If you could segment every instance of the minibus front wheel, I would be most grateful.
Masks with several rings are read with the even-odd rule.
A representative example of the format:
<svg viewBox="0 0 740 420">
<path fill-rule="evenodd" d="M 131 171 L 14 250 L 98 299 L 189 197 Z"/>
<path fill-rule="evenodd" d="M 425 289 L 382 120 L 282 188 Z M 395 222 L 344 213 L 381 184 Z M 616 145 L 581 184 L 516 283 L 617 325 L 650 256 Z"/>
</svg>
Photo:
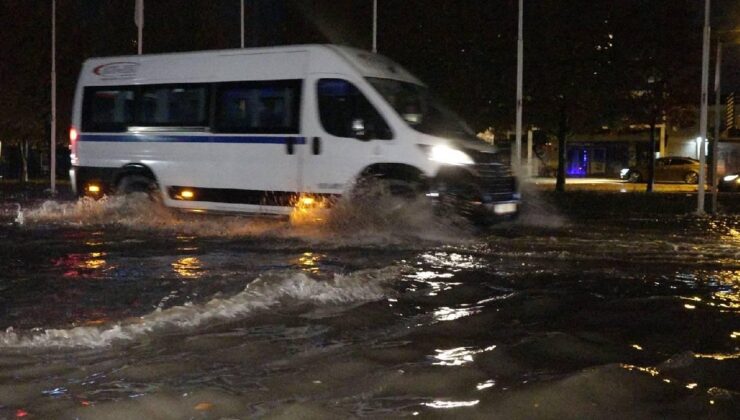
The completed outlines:
<svg viewBox="0 0 740 420">
<path fill-rule="evenodd" d="M 383 197 L 393 197 L 407 199 L 414 199 L 423 195 L 424 187 L 423 183 L 417 180 L 389 178 L 378 176 L 365 176 L 358 181 L 352 193 L 354 199 L 362 198 L 372 200 L 380 199 Z"/>
<path fill-rule="evenodd" d="M 418 169 L 408 165 L 379 163 L 371 166 L 365 169 L 359 178 L 355 187 L 355 193 L 359 192 L 376 196 L 381 195 L 385 195 L 410 199 L 415 198 L 423 194 L 426 188 L 426 182 L 422 172 Z"/>
</svg>

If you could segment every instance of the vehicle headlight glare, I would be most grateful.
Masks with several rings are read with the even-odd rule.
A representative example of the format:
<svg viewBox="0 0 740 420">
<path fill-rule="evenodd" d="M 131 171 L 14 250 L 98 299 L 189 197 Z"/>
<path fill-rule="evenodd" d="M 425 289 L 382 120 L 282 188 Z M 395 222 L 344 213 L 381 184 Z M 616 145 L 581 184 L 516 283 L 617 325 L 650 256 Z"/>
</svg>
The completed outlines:
<svg viewBox="0 0 740 420">
<path fill-rule="evenodd" d="M 429 159 L 443 164 L 454 165 L 469 165 L 474 163 L 471 157 L 462 151 L 443 145 L 438 145 L 431 148 L 429 155 Z"/>
<path fill-rule="evenodd" d="M 620 170 L 620 175 L 621 177 L 625 177 L 629 171 L 629 168 L 624 168 Z"/>
<path fill-rule="evenodd" d="M 736 174 L 732 174 L 734 175 L 728 175 L 723 178 L 724 181 L 727 182 L 731 182 L 737 179 L 740 175 Z"/>
</svg>

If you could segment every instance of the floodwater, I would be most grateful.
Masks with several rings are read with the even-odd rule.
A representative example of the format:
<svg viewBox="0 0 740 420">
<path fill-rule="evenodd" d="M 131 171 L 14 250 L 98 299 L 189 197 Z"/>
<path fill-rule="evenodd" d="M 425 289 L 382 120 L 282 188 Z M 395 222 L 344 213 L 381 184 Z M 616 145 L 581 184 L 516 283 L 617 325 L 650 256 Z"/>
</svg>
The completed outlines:
<svg viewBox="0 0 740 420">
<path fill-rule="evenodd" d="M 539 208 L 517 220 L 482 230 L 469 228 L 459 221 L 439 220 L 422 205 L 343 205 L 335 213 L 309 212 L 287 221 L 282 219 L 173 214 L 144 200 L 115 198 L 96 202 L 49 202 L 24 209 L 22 219 L 6 204 L 0 228 L 0 419 L 27 418 L 151 419 L 416 417 L 423 418 L 735 418 L 740 409 L 740 217 L 630 217 L 576 221 Z"/>
</svg>

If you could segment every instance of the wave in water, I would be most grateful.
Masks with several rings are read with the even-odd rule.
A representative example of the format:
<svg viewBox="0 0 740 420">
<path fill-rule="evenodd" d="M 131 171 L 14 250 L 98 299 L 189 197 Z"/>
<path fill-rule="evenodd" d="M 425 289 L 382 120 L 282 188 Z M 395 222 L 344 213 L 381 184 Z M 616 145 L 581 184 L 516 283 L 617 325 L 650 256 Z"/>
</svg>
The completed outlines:
<svg viewBox="0 0 740 420">
<path fill-rule="evenodd" d="M 293 303 L 311 303 L 319 305 L 339 305 L 379 300 L 389 294 L 391 289 L 385 286 L 403 273 L 401 267 L 390 267 L 378 270 L 365 270 L 346 275 L 335 275 L 333 279 L 324 281 L 314 279 L 301 272 L 280 272 L 266 273 L 248 284 L 242 292 L 227 298 L 215 298 L 203 304 L 188 304 L 155 311 L 141 317 L 127 320 L 110 325 L 77 327 L 69 329 L 34 329 L 30 331 L 16 331 L 10 328 L 0 334 L 0 348 L 91 348 L 104 347 L 120 341 L 132 341 L 147 335 L 165 331 L 191 329 L 210 324 L 245 318 L 258 311 L 262 311 L 278 305 L 289 305 Z"/>
</svg>

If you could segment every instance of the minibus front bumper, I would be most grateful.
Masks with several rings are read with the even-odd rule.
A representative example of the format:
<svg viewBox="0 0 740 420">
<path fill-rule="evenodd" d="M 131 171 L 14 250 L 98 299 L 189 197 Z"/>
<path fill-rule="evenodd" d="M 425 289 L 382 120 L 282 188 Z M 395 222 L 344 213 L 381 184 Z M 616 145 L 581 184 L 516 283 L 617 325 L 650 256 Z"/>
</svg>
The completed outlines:
<svg viewBox="0 0 740 420">
<path fill-rule="evenodd" d="M 430 180 L 427 196 L 432 199 L 436 206 L 444 208 L 452 208 L 458 213 L 474 219 L 509 219 L 514 218 L 519 214 L 521 197 L 518 191 L 517 181 L 508 167 L 502 164 L 494 164 L 488 163 L 474 165 L 467 167 L 458 166 L 441 168 L 437 176 Z"/>
</svg>

